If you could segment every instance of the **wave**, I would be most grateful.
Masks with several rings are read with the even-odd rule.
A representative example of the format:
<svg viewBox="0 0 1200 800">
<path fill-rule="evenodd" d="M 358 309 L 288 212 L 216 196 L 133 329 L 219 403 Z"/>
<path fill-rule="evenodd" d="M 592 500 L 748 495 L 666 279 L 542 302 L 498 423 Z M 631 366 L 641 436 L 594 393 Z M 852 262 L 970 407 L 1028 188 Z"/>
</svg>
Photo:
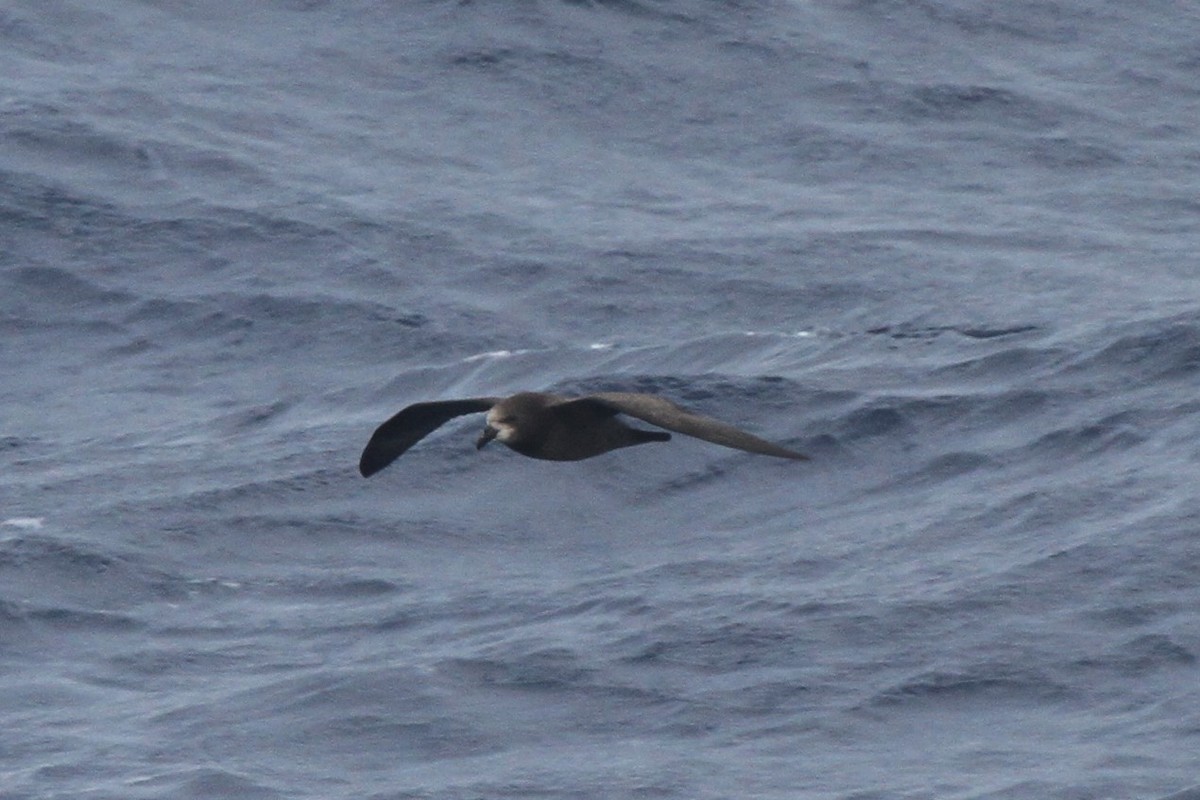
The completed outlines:
<svg viewBox="0 0 1200 800">
<path fill-rule="evenodd" d="M 897 684 L 878 691 L 867 704 L 875 707 L 918 706 L 926 709 L 949 703 L 969 702 L 990 704 L 1000 700 L 1010 703 L 1016 701 L 1035 704 L 1067 702 L 1075 695 L 1072 688 L 1038 671 L 1020 669 L 1008 664 L 980 664 L 961 671 L 925 671 L 912 676 Z"/>
</svg>

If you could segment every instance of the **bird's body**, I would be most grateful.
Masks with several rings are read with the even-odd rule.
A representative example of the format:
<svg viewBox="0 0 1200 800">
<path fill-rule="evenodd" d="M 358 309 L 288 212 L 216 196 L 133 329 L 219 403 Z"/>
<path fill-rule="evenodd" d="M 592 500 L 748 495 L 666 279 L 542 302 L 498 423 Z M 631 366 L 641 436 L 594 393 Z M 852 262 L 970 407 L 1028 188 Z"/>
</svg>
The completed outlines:
<svg viewBox="0 0 1200 800">
<path fill-rule="evenodd" d="M 486 426 L 476 445 L 479 449 L 495 438 L 523 456 L 555 461 L 583 460 L 620 448 L 672 438 L 668 432 L 643 430 L 626 425 L 616 415 L 625 414 L 666 429 L 748 452 L 802 460 L 808 457 L 761 439 L 725 423 L 689 411 L 659 396 L 633 393 L 604 393 L 575 398 L 546 393 L 522 392 L 506 398 L 486 397 L 426 402 L 408 406 L 381 425 L 372 436 L 360 459 L 360 472 L 367 477 L 383 469 L 421 439 L 451 419 L 466 414 L 487 412 Z"/>
<path fill-rule="evenodd" d="M 492 437 L 523 455 L 543 460 L 564 461 L 582 460 L 616 449 L 654 441 L 667 441 L 671 437 L 668 433 L 631 428 L 619 420 L 613 410 L 598 404 L 571 402 L 572 398 L 542 393 L 522 392 L 506 399 L 489 410 L 482 444 Z M 488 434 L 491 430 L 497 431 L 493 437 Z"/>
</svg>

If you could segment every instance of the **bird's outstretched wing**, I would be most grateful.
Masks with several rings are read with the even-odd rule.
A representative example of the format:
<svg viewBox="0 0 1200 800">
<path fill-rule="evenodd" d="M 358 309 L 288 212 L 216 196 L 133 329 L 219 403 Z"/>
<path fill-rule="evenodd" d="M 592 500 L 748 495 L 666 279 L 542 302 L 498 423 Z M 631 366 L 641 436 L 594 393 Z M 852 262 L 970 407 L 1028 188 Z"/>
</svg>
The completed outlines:
<svg viewBox="0 0 1200 800">
<path fill-rule="evenodd" d="M 800 460 L 808 460 L 807 456 L 772 443 L 718 420 L 691 412 L 662 397 L 646 394 L 613 392 L 590 395 L 570 402 L 593 404 L 609 410 L 613 413 L 622 413 L 671 431 L 687 435 L 724 446 L 753 453 Z"/>
<path fill-rule="evenodd" d="M 382 470 L 416 443 L 453 418 L 467 414 L 485 412 L 498 402 L 500 398 L 486 397 L 416 403 L 405 408 L 390 418 L 376 429 L 361 455 L 359 467 L 361 475 L 368 477 Z"/>
</svg>

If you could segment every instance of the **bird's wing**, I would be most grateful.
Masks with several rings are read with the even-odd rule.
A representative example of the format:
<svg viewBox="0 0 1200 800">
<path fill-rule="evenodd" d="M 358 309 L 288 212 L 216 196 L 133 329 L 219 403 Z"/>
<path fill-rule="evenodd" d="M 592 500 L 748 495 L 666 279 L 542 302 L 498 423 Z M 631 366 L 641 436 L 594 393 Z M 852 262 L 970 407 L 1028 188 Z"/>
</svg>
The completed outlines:
<svg viewBox="0 0 1200 800">
<path fill-rule="evenodd" d="M 649 394 L 612 392 L 591 395 L 567 402 L 586 403 L 609 410 L 613 413 L 622 413 L 671 431 L 687 435 L 717 444 L 753 453 L 793 459 L 808 460 L 807 456 L 764 440 L 728 424 L 687 410 L 664 398 Z"/>
<path fill-rule="evenodd" d="M 390 418 L 376 429 L 361 455 L 359 467 L 362 476 L 368 477 L 382 470 L 416 443 L 451 419 L 466 414 L 485 412 L 498 402 L 501 398 L 487 397 L 416 403 L 405 408 Z"/>
</svg>

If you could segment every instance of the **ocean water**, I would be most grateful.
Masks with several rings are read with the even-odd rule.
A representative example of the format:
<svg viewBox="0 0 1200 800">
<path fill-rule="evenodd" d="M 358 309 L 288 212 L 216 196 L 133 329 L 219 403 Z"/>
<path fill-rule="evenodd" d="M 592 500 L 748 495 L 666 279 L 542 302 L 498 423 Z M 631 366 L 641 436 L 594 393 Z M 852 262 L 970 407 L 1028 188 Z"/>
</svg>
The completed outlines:
<svg viewBox="0 0 1200 800">
<path fill-rule="evenodd" d="M 0 798 L 236 798 L 1091 799 L 1200 797 L 1200 17 L 1189 3 L 830 0 L 205 0 L 6 0 L 0 7 L 0 708 Z M 813 455 L 803 464 L 753 456 L 682 438 L 569 464 L 535 462 L 498 447 L 475 452 L 478 416 L 453 421 L 370 481 L 356 474 L 358 454 L 376 425 L 409 402 L 528 389 L 653 391 Z"/>
</svg>

